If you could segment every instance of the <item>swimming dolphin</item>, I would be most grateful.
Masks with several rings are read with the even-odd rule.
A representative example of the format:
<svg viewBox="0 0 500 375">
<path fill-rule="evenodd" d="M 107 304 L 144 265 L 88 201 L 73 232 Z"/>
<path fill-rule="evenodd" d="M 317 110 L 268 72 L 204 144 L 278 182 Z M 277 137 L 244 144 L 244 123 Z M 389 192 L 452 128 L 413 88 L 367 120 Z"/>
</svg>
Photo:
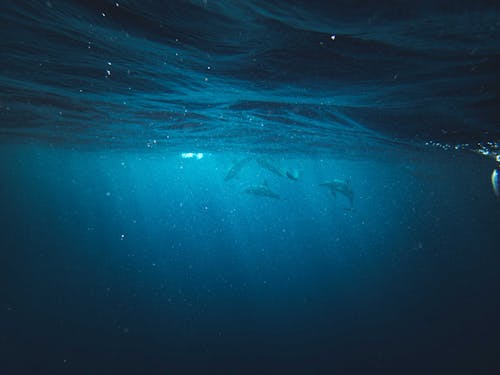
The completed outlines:
<svg viewBox="0 0 500 375">
<path fill-rule="evenodd" d="M 300 175 L 298 170 L 294 169 L 290 170 L 286 170 L 285 173 L 286 177 L 292 180 L 296 181 L 298 180 Z"/>
<path fill-rule="evenodd" d="M 282 171 L 276 164 L 272 163 L 269 159 L 265 158 L 257 158 L 257 163 L 263 168 L 278 176 L 283 177 L 285 176 L 285 172 Z"/>
<path fill-rule="evenodd" d="M 270 189 L 266 181 L 261 185 L 255 185 L 247 187 L 244 191 L 244 193 L 259 196 L 267 197 L 276 199 L 280 199 L 280 196 L 271 190 Z"/>
<path fill-rule="evenodd" d="M 240 173 L 243 168 L 251 159 L 252 158 L 247 157 L 240 160 L 234 164 L 233 165 L 229 170 L 226 175 L 224 179 L 226 181 L 228 181 L 235 177 Z"/>
<path fill-rule="evenodd" d="M 323 186 L 328 188 L 333 196 L 336 197 L 337 192 L 344 195 L 350 201 L 351 207 L 353 207 L 354 193 L 351 184 L 349 180 L 345 180 L 333 179 L 335 180 L 325 182 L 318 185 Z"/>
</svg>

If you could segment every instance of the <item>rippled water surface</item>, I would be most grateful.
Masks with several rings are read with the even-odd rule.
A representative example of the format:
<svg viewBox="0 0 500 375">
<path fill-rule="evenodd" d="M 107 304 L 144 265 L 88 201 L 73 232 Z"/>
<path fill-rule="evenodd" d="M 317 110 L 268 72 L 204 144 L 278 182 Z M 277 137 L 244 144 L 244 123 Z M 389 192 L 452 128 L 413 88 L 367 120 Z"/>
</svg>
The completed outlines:
<svg viewBox="0 0 500 375">
<path fill-rule="evenodd" d="M 163 149 L 193 146 L 213 150 L 235 150 L 353 153 L 399 145 L 419 145 L 426 141 L 461 143 L 498 140 L 499 7 L 492 1 L 466 2 L 439 1 L 407 2 L 319 2 L 195 1 L 99 1 L 3 1 L 1 7 L 0 115 L 2 136 L 41 139 L 57 144 L 139 148 L 155 143 Z"/>
</svg>

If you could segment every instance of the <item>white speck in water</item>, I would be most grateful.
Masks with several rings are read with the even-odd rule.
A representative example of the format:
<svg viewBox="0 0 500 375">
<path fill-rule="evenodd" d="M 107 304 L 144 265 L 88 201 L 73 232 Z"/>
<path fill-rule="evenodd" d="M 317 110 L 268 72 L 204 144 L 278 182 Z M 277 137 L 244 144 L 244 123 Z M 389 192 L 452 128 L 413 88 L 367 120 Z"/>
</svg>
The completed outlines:
<svg viewBox="0 0 500 375">
<path fill-rule="evenodd" d="M 104 194 L 108 197 L 111 196 L 111 193 L 109 191 Z"/>
<path fill-rule="evenodd" d="M 331 35 L 331 37 L 330 37 L 332 41 L 335 40 L 336 36 L 337 35 Z"/>
<path fill-rule="evenodd" d="M 121 234 L 120 239 L 123 240 L 124 240 L 125 236 L 124 234 Z"/>
</svg>

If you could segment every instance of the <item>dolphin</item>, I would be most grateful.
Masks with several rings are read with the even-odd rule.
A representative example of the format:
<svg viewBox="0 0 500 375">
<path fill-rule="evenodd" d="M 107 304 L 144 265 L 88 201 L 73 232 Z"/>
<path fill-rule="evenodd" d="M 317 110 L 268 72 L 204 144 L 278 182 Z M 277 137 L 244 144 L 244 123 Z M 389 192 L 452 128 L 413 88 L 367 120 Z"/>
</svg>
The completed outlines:
<svg viewBox="0 0 500 375">
<path fill-rule="evenodd" d="M 246 164 L 252 159 L 249 157 L 247 157 L 240 160 L 234 164 L 232 166 L 227 173 L 224 179 L 224 181 L 228 181 L 232 179 L 238 175 Z"/>
<path fill-rule="evenodd" d="M 263 168 L 280 177 L 284 177 L 285 176 L 285 172 L 275 164 L 271 162 L 268 158 L 257 158 L 257 163 Z"/>
<path fill-rule="evenodd" d="M 349 180 L 343 180 L 335 179 L 331 181 L 327 181 L 323 183 L 319 184 L 319 186 L 323 186 L 328 188 L 333 196 L 336 197 L 336 193 L 339 193 L 343 195 L 350 201 L 351 207 L 353 207 L 354 195 L 351 184 Z"/>
<path fill-rule="evenodd" d="M 266 181 L 261 185 L 254 185 L 247 187 L 244 191 L 244 193 L 259 196 L 267 197 L 276 199 L 280 199 L 280 196 L 271 190 L 270 189 Z"/>
<path fill-rule="evenodd" d="M 292 180 L 296 181 L 298 180 L 300 175 L 298 170 L 294 169 L 290 170 L 286 170 L 285 173 L 286 177 Z"/>
</svg>

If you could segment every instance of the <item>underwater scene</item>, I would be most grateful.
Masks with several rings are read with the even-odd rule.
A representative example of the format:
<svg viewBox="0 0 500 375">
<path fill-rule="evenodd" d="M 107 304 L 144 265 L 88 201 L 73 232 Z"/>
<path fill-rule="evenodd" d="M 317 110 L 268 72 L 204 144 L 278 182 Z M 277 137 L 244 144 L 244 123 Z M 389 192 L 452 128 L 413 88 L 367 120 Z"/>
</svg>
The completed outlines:
<svg viewBox="0 0 500 375">
<path fill-rule="evenodd" d="M 380 1 L 168 0 L 164 1 L 2 0 L 0 12 L 0 374 L 500 374 L 500 3 L 493 1 Z"/>
</svg>

